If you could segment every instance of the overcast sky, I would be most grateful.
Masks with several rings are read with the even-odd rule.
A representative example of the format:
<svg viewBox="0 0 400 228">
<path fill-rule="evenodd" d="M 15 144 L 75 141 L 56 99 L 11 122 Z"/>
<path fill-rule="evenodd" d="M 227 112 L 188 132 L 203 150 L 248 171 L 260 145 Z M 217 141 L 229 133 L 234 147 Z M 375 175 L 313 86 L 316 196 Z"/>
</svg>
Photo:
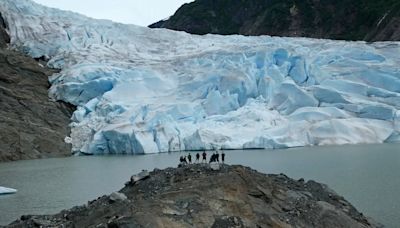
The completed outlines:
<svg viewBox="0 0 400 228">
<path fill-rule="evenodd" d="M 95 18 L 102 19 L 110 19 L 114 21 L 139 25 L 146 26 L 153 23 L 170 16 L 184 3 L 194 1 L 192 0 L 33 0 L 37 2 L 48 6 L 76 12 Z"/>
</svg>

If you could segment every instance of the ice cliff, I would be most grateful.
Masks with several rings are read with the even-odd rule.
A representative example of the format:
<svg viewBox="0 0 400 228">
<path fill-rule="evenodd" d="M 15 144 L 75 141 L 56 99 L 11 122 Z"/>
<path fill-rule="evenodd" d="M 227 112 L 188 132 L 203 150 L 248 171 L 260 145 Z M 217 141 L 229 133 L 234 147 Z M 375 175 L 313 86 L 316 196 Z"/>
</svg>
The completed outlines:
<svg viewBox="0 0 400 228">
<path fill-rule="evenodd" d="M 400 140 L 400 42 L 363 43 L 299 38 L 225 36 L 211 35 L 199 36 L 162 29 L 153 29 L 93 19 L 74 13 L 45 7 L 28 0 L 1 0 L 0 11 L 10 34 L 12 47 L 22 51 L 35 58 L 46 58 L 49 66 L 62 70 L 51 78 L 50 98 L 61 100 L 79 106 L 71 120 L 72 133 L 65 140 L 73 145 L 73 151 L 98 154 L 133 154 L 218 148 L 231 149 L 254 148 L 281 148 L 312 145 L 396 142 Z"/>
</svg>

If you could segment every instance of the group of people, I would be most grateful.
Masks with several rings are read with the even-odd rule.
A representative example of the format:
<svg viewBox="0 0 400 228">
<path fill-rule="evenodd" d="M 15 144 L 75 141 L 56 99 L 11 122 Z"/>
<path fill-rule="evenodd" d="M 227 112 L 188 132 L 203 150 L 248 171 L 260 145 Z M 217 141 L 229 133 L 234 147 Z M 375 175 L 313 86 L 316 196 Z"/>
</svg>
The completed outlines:
<svg viewBox="0 0 400 228">
<path fill-rule="evenodd" d="M 218 151 L 217 151 L 213 153 L 210 158 L 209 163 L 216 162 L 220 163 L 220 156 L 221 158 L 221 162 L 224 163 L 225 161 L 225 154 L 223 151 L 220 155 Z M 202 160 L 201 163 L 207 163 L 207 154 L 205 150 L 201 155 L 198 152 L 195 156 L 195 160 L 194 163 L 200 163 L 200 156 L 202 156 Z M 191 156 L 190 152 L 188 156 L 181 156 L 180 159 L 180 163 L 183 164 L 192 164 L 192 154 Z"/>
</svg>

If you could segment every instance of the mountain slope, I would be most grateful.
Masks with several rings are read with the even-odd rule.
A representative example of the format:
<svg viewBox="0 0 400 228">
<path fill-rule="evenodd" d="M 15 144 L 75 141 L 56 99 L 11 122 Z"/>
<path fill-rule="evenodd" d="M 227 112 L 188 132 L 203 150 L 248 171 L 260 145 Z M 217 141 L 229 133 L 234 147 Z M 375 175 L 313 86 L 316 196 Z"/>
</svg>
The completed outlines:
<svg viewBox="0 0 400 228">
<path fill-rule="evenodd" d="M 209 33 L 224 34 L 263 35 L 306 37 L 351 40 L 364 40 L 368 41 L 389 40 L 400 40 L 400 1 L 396 0 L 327 0 L 323 1 L 307 0 L 198 0 L 184 5 L 168 20 L 149 25 L 153 28 L 166 28 L 184 31 L 194 34 L 205 34 Z"/>
<path fill-rule="evenodd" d="M 78 106 L 71 119 L 71 134 L 67 141 L 72 143 L 72 151 L 97 154 L 137 154 L 187 150 L 197 150 L 218 148 L 231 149 L 268 148 L 282 148 L 315 145 L 396 142 L 400 141 L 400 49 L 400 42 L 371 43 L 261 36 L 256 37 L 211 35 L 201 36 L 163 29 L 154 29 L 93 19 L 78 14 L 45 7 L 28 0 L 2 0 L 0 4 L 0 10 L 8 27 L 12 47 L 22 51 L 35 58 L 49 59 L 48 65 L 62 70 L 50 78 L 50 97 Z"/>
<path fill-rule="evenodd" d="M 64 139 L 69 133 L 68 125 L 72 110 L 69 106 L 59 103 L 51 102 L 48 97 L 48 76 L 56 72 L 56 71 L 40 66 L 38 62 L 29 57 L 18 52 L 7 49 L 7 44 L 10 40 L 5 29 L 2 25 L 6 25 L 0 17 L 0 130 L 0 162 L 27 159 L 61 156 L 70 154 L 70 146 L 64 143 Z"/>
</svg>

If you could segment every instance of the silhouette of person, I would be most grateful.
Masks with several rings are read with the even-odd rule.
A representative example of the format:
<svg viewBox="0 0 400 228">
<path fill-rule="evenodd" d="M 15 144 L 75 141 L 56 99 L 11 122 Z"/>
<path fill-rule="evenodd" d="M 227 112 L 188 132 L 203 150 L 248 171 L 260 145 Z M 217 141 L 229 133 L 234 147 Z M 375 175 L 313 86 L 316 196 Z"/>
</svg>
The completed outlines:
<svg viewBox="0 0 400 228">
<path fill-rule="evenodd" d="M 189 164 L 193 163 L 192 162 L 192 157 L 190 153 L 189 152 L 188 159 Z"/>
<path fill-rule="evenodd" d="M 222 163 L 224 163 L 225 159 L 225 154 L 222 150 L 221 159 L 222 157 Z"/>
<path fill-rule="evenodd" d="M 196 163 L 198 163 L 200 158 L 200 154 L 198 152 L 196 155 Z"/>
<path fill-rule="evenodd" d="M 218 155 L 219 157 L 218 153 L 214 153 L 211 158 L 210 161 L 210 163 L 214 162 L 218 162 L 219 164 L 219 162 L 218 158 L 219 160 Z"/>
<path fill-rule="evenodd" d="M 207 153 L 204 151 L 202 155 L 202 162 L 207 162 Z"/>
</svg>

